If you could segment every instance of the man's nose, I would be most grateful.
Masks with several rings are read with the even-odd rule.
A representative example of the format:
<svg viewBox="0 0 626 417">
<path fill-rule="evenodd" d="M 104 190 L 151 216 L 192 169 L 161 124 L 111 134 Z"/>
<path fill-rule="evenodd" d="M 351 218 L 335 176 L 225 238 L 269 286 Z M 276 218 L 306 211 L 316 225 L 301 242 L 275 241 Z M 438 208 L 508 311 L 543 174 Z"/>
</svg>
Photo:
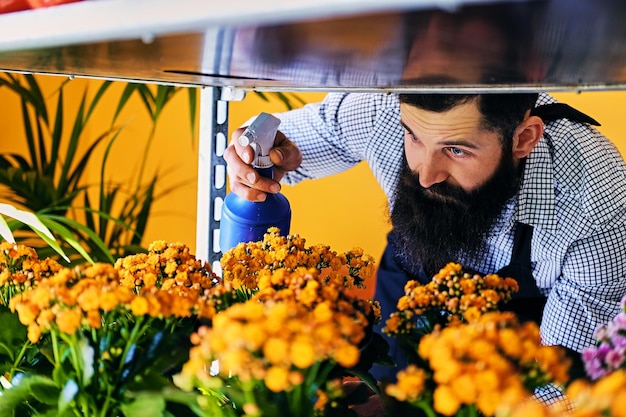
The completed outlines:
<svg viewBox="0 0 626 417">
<path fill-rule="evenodd" d="M 422 187 L 428 188 L 435 184 L 443 182 L 447 180 L 448 174 L 444 164 L 439 158 L 427 157 L 422 163 L 418 170 L 419 180 Z"/>
</svg>

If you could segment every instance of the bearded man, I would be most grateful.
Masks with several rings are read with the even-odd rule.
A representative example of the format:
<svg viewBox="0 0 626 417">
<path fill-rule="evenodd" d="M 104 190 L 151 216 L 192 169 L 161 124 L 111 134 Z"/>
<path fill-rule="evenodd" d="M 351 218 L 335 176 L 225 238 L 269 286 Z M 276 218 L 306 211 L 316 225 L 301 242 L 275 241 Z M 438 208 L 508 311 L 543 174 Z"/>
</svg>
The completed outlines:
<svg viewBox="0 0 626 417">
<path fill-rule="evenodd" d="M 543 343 L 562 346 L 576 352 L 594 344 L 593 331 L 599 324 L 607 322 L 620 311 L 619 303 L 626 290 L 626 166 L 616 147 L 594 128 L 594 120 L 545 94 L 404 94 L 331 93 L 321 102 L 277 115 L 283 121 L 270 156 L 275 165 L 275 179 L 261 178 L 244 160 L 251 161 L 252 151 L 233 140 L 225 154 L 232 190 L 251 201 L 262 201 L 266 193 L 280 191 L 280 180 L 291 184 L 338 173 L 366 160 L 388 197 L 393 227 L 378 271 L 375 298 L 382 303 L 384 319 L 392 313 L 408 279 L 427 281 L 448 262 L 458 262 L 465 268 L 482 273 L 494 273 L 515 278 L 521 287 L 510 307 L 522 317 L 540 322 Z M 392 378 L 398 370 L 381 368 L 374 371 L 379 379 Z M 401 368 L 404 359 L 392 340 L 391 352 Z M 232 134 L 235 139 L 242 133 L 241 128 Z"/>
</svg>

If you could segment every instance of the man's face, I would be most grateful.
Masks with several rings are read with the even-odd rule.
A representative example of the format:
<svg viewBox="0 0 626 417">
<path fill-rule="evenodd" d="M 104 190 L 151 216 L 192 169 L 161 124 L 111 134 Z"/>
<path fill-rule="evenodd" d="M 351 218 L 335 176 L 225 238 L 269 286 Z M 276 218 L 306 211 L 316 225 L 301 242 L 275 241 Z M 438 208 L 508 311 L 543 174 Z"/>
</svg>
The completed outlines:
<svg viewBox="0 0 626 417">
<path fill-rule="evenodd" d="M 461 253 L 471 256 L 479 256 L 484 246 L 486 236 L 498 218 L 507 202 L 517 191 L 520 178 L 509 146 L 503 148 L 499 133 L 481 129 L 479 112 L 475 102 L 469 102 L 442 113 L 429 112 L 406 104 L 401 104 L 401 122 L 405 129 L 405 145 L 406 163 L 398 185 L 391 220 L 399 239 L 398 252 L 410 269 L 416 270 L 419 265 L 424 266 L 427 274 L 431 275 L 448 262 L 458 261 L 457 257 Z"/>
<path fill-rule="evenodd" d="M 419 175 L 420 183 L 432 197 L 446 198 L 446 195 L 437 193 L 438 187 L 457 187 L 468 193 L 479 187 L 492 177 L 502 157 L 503 150 L 498 132 L 480 129 L 481 115 L 474 101 L 456 106 L 448 111 L 440 113 L 428 111 L 406 104 L 401 104 L 401 123 L 405 130 L 404 145 L 407 163 L 411 170 Z"/>
</svg>

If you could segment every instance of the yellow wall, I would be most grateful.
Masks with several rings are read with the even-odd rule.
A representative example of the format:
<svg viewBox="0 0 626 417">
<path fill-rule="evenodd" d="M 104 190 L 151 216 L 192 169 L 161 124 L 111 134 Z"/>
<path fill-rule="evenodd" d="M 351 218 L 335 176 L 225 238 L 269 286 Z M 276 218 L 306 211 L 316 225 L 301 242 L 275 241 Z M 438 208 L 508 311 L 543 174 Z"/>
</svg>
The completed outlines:
<svg viewBox="0 0 626 417">
<path fill-rule="evenodd" d="M 366 166 L 362 164 L 351 170 L 331 178 L 305 182 L 294 187 L 284 186 L 283 192 L 291 202 L 293 212 L 292 233 L 298 233 L 310 243 L 326 243 L 339 252 L 359 246 L 378 259 L 384 247 L 386 233 L 389 228 L 386 215 L 386 200 Z M 156 239 L 185 242 L 193 249 L 195 245 L 197 147 L 190 139 L 186 96 L 183 91 L 166 109 L 149 155 L 150 165 L 148 173 L 158 171 L 162 177 L 161 189 L 175 188 L 166 197 L 157 202 L 146 234 L 144 244 Z M 604 125 L 599 129 L 613 140 L 624 153 L 626 149 L 626 136 L 623 131 L 623 109 L 626 105 L 626 92 L 586 92 L 581 94 L 569 93 L 553 94 L 559 99 L 591 115 Z M 147 135 L 147 114 L 136 102 L 137 107 L 126 112 L 121 118 L 129 124 L 115 146 L 113 156 L 117 162 L 108 171 L 120 178 L 129 178 L 136 171 Z M 21 130 L 17 100 L 0 87 L 0 135 L 0 152 L 19 146 Z M 260 111 L 281 111 L 285 108 L 278 100 L 263 101 L 255 93 L 249 93 L 244 101 L 230 103 L 230 125 L 233 129 Z M 88 135 L 97 135 L 108 122 L 113 110 L 109 108 L 100 119 L 101 126 L 91 125 Z M 70 84 L 77 101 L 88 82 L 74 79 Z M 50 91 L 61 80 L 57 77 L 40 77 Z M 324 95 L 320 93 L 297 93 L 309 101 L 320 100 Z M 118 94 L 110 94 L 110 105 L 112 109 Z M 89 85 L 90 91 L 95 91 L 94 85 Z M 95 182 L 97 170 L 92 177 Z"/>
</svg>

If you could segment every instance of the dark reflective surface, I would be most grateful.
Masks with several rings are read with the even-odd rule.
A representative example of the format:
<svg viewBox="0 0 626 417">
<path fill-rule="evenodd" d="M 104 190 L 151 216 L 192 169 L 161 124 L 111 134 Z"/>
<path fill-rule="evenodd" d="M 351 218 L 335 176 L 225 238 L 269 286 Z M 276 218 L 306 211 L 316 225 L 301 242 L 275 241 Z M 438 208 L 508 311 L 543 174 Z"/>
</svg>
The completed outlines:
<svg viewBox="0 0 626 417">
<path fill-rule="evenodd" d="M 158 37 L 148 44 L 138 40 L 67 46 L 35 50 L 0 53 L 0 69 L 69 74 L 144 81 L 282 90 L 407 89 L 421 90 L 466 89 L 480 90 L 507 89 L 529 90 L 626 89 L 626 3 L 622 0 L 533 0 L 468 6 L 454 10 L 429 10 L 389 12 L 271 26 L 207 28 L 206 32 L 185 33 Z"/>
</svg>

